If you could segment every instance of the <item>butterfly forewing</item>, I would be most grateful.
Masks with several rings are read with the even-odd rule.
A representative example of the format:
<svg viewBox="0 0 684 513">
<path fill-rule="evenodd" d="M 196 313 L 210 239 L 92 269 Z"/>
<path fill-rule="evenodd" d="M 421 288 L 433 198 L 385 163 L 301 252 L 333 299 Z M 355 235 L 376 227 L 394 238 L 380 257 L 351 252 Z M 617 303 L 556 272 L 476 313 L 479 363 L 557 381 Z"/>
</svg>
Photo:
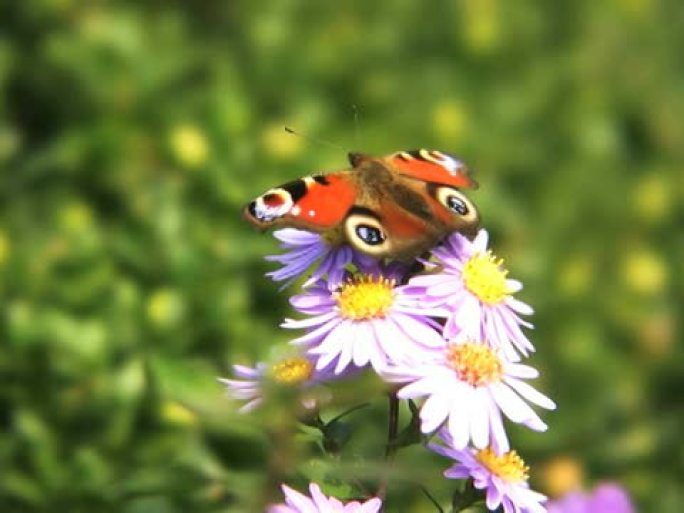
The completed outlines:
<svg viewBox="0 0 684 513">
<path fill-rule="evenodd" d="M 244 214 L 248 221 L 261 228 L 282 225 L 322 232 L 334 227 L 344 220 L 356 197 L 357 187 L 346 171 L 324 175 L 314 175 L 289 182 L 268 191 L 251 202 L 244 210 Z"/>
<path fill-rule="evenodd" d="M 423 149 L 397 152 L 384 159 L 402 175 L 427 182 L 450 185 L 459 188 L 476 188 L 477 184 L 469 175 L 469 171 L 463 162 L 451 155 L 439 151 Z"/>
</svg>

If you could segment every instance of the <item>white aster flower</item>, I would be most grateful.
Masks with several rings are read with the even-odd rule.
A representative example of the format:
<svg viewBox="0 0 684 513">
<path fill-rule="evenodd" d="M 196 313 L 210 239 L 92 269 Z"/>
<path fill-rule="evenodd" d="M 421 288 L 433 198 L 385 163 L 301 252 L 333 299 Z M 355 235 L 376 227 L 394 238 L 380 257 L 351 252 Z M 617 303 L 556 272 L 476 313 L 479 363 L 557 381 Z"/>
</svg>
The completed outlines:
<svg viewBox="0 0 684 513">
<path fill-rule="evenodd" d="M 233 399 L 246 402 L 239 409 L 240 414 L 252 411 L 263 402 L 265 387 L 267 381 L 280 386 L 297 387 L 301 389 L 306 389 L 325 382 L 340 378 L 343 376 L 333 374 L 330 369 L 315 369 L 311 358 L 295 356 L 283 359 L 271 365 L 260 361 L 254 368 L 241 365 L 233 365 L 234 379 L 218 378 L 219 382 L 225 385 L 229 394 Z M 302 402 L 305 408 L 312 409 L 317 405 L 315 396 L 304 396 Z"/>
<path fill-rule="evenodd" d="M 381 374 L 388 382 L 409 383 L 398 391 L 397 396 L 402 399 L 426 397 L 420 409 L 421 431 L 429 434 L 444 425 L 452 437 L 455 448 L 463 449 L 470 441 L 480 449 L 493 444 L 505 451 L 509 446 L 502 419 L 502 413 L 513 422 L 522 424 L 536 431 L 545 431 L 547 426 L 524 400 L 548 409 L 555 409 L 555 403 L 522 380 L 537 377 L 539 373 L 533 368 L 519 363 L 509 362 L 487 344 L 461 336 L 440 350 L 433 352 L 429 360 L 390 366 Z"/>
<path fill-rule="evenodd" d="M 511 295 L 523 288 L 519 281 L 506 278 L 508 271 L 503 268 L 503 261 L 496 258 L 487 248 L 489 235 L 483 228 L 472 242 L 459 233 L 452 234 L 443 244 L 432 251 L 441 269 L 435 273 L 416 276 L 409 281 L 409 290 L 421 294 L 426 306 L 443 308 L 440 316 L 445 317 L 444 335 L 448 340 L 461 332 L 476 333 L 494 347 L 501 348 L 508 359 L 513 360 L 519 359 L 516 350 L 525 355 L 534 350 L 534 346 L 522 332 L 521 326 L 532 328 L 531 324 L 521 319 L 520 315 L 529 315 L 534 312 L 530 306 L 516 299 Z"/>
<path fill-rule="evenodd" d="M 472 448 L 456 449 L 432 443 L 428 446 L 434 451 L 449 458 L 456 460 L 455 464 L 444 472 L 444 476 L 451 479 L 473 479 L 473 486 L 477 489 L 485 491 L 487 508 L 493 511 L 503 506 L 504 513 L 546 513 L 546 509 L 542 504 L 547 498 L 543 495 L 529 488 L 528 477 L 529 468 L 515 451 L 505 451 L 501 452 L 489 447 L 477 450 Z M 452 444 L 448 434 L 444 432 L 443 437 L 448 446 Z"/>
<path fill-rule="evenodd" d="M 404 287 L 396 285 L 397 281 L 391 271 L 381 270 L 376 265 L 376 270 L 357 274 L 342 282 L 338 288 L 332 290 L 327 282 L 321 281 L 301 294 L 293 297 L 290 302 L 297 310 L 311 317 L 301 320 L 286 319 L 282 326 L 289 329 L 308 329 L 306 334 L 292 341 L 293 344 L 307 348 L 309 354 L 318 358 L 316 368 L 321 369 L 334 364 L 334 373 L 340 373 L 350 366 L 359 368 L 370 364 L 377 373 L 390 362 L 405 362 L 423 358 L 421 354 L 431 349 L 444 347 L 445 343 L 438 330 L 438 326 L 428 316 L 433 312 L 416 306 L 416 298 L 404 293 Z"/>
<path fill-rule="evenodd" d="M 309 487 L 310 496 L 306 496 L 285 485 L 282 485 L 286 503 L 269 506 L 266 513 L 375 513 L 379 512 L 383 502 L 378 498 L 373 498 L 362 503 L 357 501 L 348 502 L 346 505 L 334 497 L 326 497 L 317 484 L 311 483 Z"/>
</svg>

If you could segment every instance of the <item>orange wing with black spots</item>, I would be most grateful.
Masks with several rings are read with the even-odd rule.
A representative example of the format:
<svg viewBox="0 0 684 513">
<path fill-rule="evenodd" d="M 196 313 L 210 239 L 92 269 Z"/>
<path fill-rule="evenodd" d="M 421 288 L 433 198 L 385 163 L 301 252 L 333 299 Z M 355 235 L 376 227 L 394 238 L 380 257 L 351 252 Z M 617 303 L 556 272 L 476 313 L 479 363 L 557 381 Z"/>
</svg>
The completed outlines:
<svg viewBox="0 0 684 513">
<path fill-rule="evenodd" d="M 473 233 L 479 221 L 477 209 L 459 188 L 475 187 L 476 183 L 470 178 L 466 167 L 456 158 L 438 151 L 417 150 L 397 153 L 379 159 L 357 153 L 350 153 L 349 158 L 352 168 L 324 175 L 315 175 L 292 181 L 269 190 L 248 204 L 243 211 L 246 219 L 259 228 L 286 226 L 324 233 L 335 231 L 334 240 L 345 240 L 359 251 L 378 257 L 411 258 L 435 245 L 445 236 L 454 231 Z"/>
<path fill-rule="evenodd" d="M 388 162 L 392 166 L 402 175 L 427 182 L 448 185 L 457 188 L 477 188 L 478 184 L 470 176 L 470 172 L 463 162 L 451 155 L 439 151 L 422 149 L 397 152 L 385 158 Z"/>
<path fill-rule="evenodd" d="M 353 204 L 357 194 L 357 186 L 345 171 L 326 175 L 316 175 L 298 179 L 281 185 L 269 190 L 248 204 L 244 211 L 246 219 L 260 228 L 282 225 L 322 232 L 333 228 L 343 221 Z"/>
</svg>

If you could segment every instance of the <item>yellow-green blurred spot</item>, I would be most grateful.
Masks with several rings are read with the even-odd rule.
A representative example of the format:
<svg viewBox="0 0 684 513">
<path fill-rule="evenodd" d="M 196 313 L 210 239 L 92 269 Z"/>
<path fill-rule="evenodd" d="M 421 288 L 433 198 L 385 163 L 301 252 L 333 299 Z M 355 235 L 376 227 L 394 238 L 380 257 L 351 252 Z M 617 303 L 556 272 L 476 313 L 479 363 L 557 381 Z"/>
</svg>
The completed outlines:
<svg viewBox="0 0 684 513">
<path fill-rule="evenodd" d="M 463 9 L 463 21 L 459 30 L 462 34 L 467 45 L 473 50 L 477 52 L 485 52 L 490 50 L 497 46 L 500 36 L 499 9 L 498 0 L 467 0 L 463 2 L 459 2 Z"/>
<path fill-rule="evenodd" d="M 141 360 L 134 359 L 125 364 L 114 376 L 115 389 L 117 394 L 122 397 L 136 397 L 141 393 L 145 385 L 145 372 L 144 365 Z"/>
<path fill-rule="evenodd" d="M 665 356 L 671 353 L 676 339 L 676 319 L 671 312 L 660 312 L 651 315 L 640 324 L 638 342 L 645 354 L 656 358 Z"/>
<path fill-rule="evenodd" d="M 176 291 L 169 289 L 161 289 L 156 291 L 150 296 L 147 306 L 147 314 L 150 320 L 155 324 L 159 326 L 167 326 L 175 324 L 182 318 L 184 311 L 184 302 L 182 297 Z"/>
<path fill-rule="evenodd" d="M 578 459 L 569 455 L 560 455 L 545 463 L 540 469 L 538 474 L 543 488 L 546 493 L 552 497 L 558 497 L 564 495 L 568 492 L 581 488 L 584 477 L 584 470 L 582 465 Z"/>
<path fill-rule="evenodd" d="M 637 213 L 644 219 L 648 221 L 657 221 L 662 219 L 667 216 L 671 209 L 672 205 L 672 186 L 668 181 L 666 176 L 656 174 L 645 177 L 636 184 L 633 193 L 633 200 Z"/>
<path fill-rule="evenodd" d="M 209 155 L 209 146 L 206 138 L 203 132 L 196 126 L 187 124 L 175 127 L 172 131 L 170 137 L 170 142 L 171 148 L 175 157 L 180 163 L 188 168 L 197 168 L 201 166 L 206 162 Z"/>
<path fill-rule="evenodd" d="M 11 247 L 9 239 L 4 232 L 0 231 L 0 266 L 4 265 L 7 260 L 8 260 L 11 253 Z"/>
<path fill-rule="evenodd" d="M 433 119 L 433 126 L 436 134 L 441 138 L 457 141 L 461 138 L 467 125 L 467 116 L 462 103 L 454 100 L 450 100 L 437 104 L 434 108 L 432 115 Z"/>
<path fill-rule="evenodd" d="M 613 0 L 618 7 L 622 11 L 627 14 L 637 17 L 643 16 L 648 14 L 652 7 L 652 0 Z"/>
<path fill-rule="evenodd" d="M 594 275 L 594 267 L 593 262 L 588 255 L 578 255 L 565 262 L 561 267 L 558 274 L 558 284 L 560 291 L 567 296 L 574 297 L 582 295 L 588 291 L 591 285 Z"/>
<path fill-rule="evenodd" d="M 67 231 L 73 233 L 78 233 L 90 227 L 93 217 L 92 211 L 88 205 L 80 202 L 74 202 L 66 205 L 59 213 L 59 221 L 61 226 Z"/>
<path fill-rule="evenodd" d="M 33 323 L 34 317 L 34 310 L 30 304 L 23 300 L 14 300 L 7 308 L 8 321 L 12 332 L 20 336 L 25 335 L 36 325 Z"/>
<path fill-rule="evenodd" d="M 291 134 L 285 131 L 285 123 L 275 123 L 270 125 L 262 132 L 261 139 L 265 151 L 276 157 L 283 158 L 292 158 L 298 155 L 302 149 L 302 138 L 296 135 Z"/>
<path fill-rule="evenodd" d="M 5 126 L 0 126 L 0 161 L 8 159 L 15 154 L 21 145 L 21 141 L 18 133 L 9 127 Z"/>
<path fill-rule="evenodd" d="M 622 277 L 626 285 L 634 291 L 643 294 L 649 295 L 658 293 L 662 291 L 668 276 L 668 270 L 666 265 L 660 255 L 650 250 L 643 249 L 633 251 L 627 254 L 622 264 Z"/>
<path fill-rule="evenodd" d="M 168 400 L 163 403 L 161 407 L 161 414 L 162 418 L 170 423 L 177 425 L 186 426 L 194 424 L 198 418 L 195 413 L 183 405 L 176 401 Z"/>
<path fill-rule="evenodd" d="M 658 443 L 657 434 L 652 424 L 646 423 L 635 425 L 623 435 L 616 439 L 615 444 L 615 449 L 626 457 L 642 457 L 651 454 Z"/>
<path fill-rule="evenodd" d="M 59 11 L 66 11 L 74 6 L 74 0 L 50 0 L 47 3 Z"/>
</svg>

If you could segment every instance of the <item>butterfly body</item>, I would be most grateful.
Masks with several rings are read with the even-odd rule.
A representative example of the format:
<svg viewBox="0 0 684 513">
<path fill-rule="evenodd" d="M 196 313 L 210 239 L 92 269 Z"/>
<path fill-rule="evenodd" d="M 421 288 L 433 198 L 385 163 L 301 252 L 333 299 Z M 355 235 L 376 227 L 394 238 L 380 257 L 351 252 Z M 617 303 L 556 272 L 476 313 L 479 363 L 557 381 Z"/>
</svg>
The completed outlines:
<svg viewBox="0 0 684 513">
<path fill-rule="evenodd" d="M 310 176 L 289 182 L 267 191 L 245 207 L 244 214 L 247 220 L 262 229 L 278 226 L 300 228 L 324 234 L 331 240 L 345 241 L 363 253 L 378 257 L 411 258 L 435 245 L 445 236 L 454 231 L 473 233 L 477 227 L 479 219 L 475 206 L 460 192 L 461 188 L 473 188 L 477 184 L 469 177 L 467 168 L 455 158 L 440 152 L 424 150 L 399 152 L 386 157 L 377 158 L 358 153 L 349 153 L 351 168 L 330 173 Z"/>
</svg>

